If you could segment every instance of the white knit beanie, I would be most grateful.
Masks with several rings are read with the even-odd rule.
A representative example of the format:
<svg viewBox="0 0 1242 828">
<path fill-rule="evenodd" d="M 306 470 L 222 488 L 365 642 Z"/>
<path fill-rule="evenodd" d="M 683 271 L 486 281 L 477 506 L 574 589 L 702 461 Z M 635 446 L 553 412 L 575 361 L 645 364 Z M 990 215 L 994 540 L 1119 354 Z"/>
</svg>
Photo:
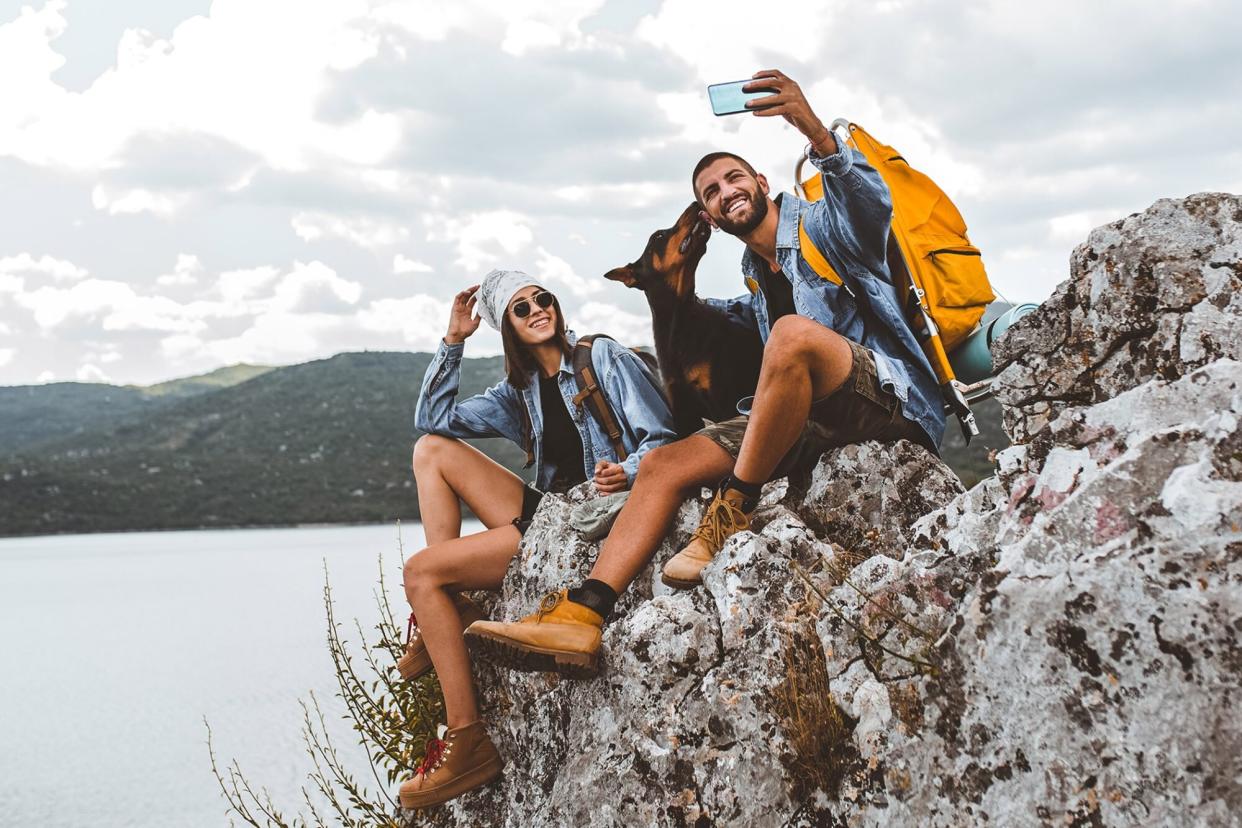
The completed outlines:
<svg viewBox="0 0 1242 828">
<path fill-rule="evenodd" d="M 524 272 L 498 269 L 490 271 L 484 278 L 480 286 L 478 307 L 480 314 L 490 326 L 499 331 L 510 301 L 515 294 L 526 287 L 540 284 Z"/>
</svg>

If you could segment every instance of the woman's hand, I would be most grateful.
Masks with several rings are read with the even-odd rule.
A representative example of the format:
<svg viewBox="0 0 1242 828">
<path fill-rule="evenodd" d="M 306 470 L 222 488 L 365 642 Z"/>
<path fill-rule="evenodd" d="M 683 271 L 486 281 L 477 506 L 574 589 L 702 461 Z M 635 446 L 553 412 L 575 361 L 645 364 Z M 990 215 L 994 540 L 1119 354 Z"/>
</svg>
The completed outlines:
<svg viewBox="0 0 1242 828">
<path fill-rule="evenodd" d="M 594 481 L 597 491 L 602 494 L 611 494 L 625 490 L 628 486 L 628 479 L 624 468 L 619 464 L 603 460 L 596 463 Z"/>
<path fill-rule="evenodd" d="M 451 345 L 460 343 L 477 331 L 481 323 L 481 317 L 475 314 L 475 310 L 478 300 L 479 285 L 474 285 L 455 295 L 452 305 L 447 333 L 444 338 L 445 343 Z"/>
</svg>

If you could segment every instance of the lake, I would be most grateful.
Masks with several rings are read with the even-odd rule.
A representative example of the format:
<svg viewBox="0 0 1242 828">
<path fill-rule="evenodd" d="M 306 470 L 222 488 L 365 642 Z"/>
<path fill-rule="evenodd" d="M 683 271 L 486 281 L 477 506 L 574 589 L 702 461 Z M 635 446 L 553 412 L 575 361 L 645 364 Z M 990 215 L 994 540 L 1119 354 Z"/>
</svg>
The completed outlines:
<svg viewBox="0 0 1242 828">
<path fill-rule="evenodd" d="M 223 764 L 235 757 L 251 783 L 266 786 L 278 806 L 297 814 L 310 763 L 302 742 L 300 701 L 312 690 L 318 695 L 339 748 L 362 779 L 371 780 L 365 761 L 344 721 L 326 643 L 322 594 L 325 563 L 332 583 L 338 621 L 347 622 L 345 637 L 356 645 L 355 616 L 368 631 L 378 617 L 375 601 L 381 555 L 394 614 L 404 611 L 397 526 L 379 526 L 133 533 L 0 539 L 0 644 L 4 657 L 0 678 L 0 825 L 227 826 L 226 806 L 210 770 L 203 717 L 211 724 L 217 758 Z M 421 526 L 410 524 L 400 527 L 406 555 L 421 547 Z"/>
</svg>

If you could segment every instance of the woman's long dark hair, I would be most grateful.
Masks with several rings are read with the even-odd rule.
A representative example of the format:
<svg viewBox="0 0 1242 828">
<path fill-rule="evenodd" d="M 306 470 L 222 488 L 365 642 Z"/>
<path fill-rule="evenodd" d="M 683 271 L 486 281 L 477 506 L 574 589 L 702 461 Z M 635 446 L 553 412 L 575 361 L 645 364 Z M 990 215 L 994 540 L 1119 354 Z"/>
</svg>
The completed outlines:
<svg viewBox="0 0 1242 828">
<path fill-rule="evenodd" d="M 530 353 L 527 345 L 521 342 L 512 324 L 508 309 L 506 309 L 501 325 L 501 331 L 505 370 L 509 384 L 518 389 L 527 389 L 529 373 L 537 370 L 538 366 Z M 555 311 L 554 335 L 553 339 L 559 346 L 562 353 L 567 357 L 571 356 L 572 350 L 567 337 L 564 316 L 558 301 L 554 294 L 552 307 Z"/>
</svg>

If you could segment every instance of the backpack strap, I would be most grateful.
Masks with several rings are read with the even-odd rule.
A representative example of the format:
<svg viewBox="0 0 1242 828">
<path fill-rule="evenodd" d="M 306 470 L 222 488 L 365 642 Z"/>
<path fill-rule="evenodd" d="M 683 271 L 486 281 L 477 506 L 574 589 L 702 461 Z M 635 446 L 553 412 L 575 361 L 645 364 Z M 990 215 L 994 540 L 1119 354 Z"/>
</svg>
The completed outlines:
<svg viewBox="0 0 1242 828">
<path fill-rule="evenodd" d="M 837 285 L 842 285 L 843 281 L 822 253 L 811 240 L 805 228 L 805 223 L 800 216 L 799 223 L 799 244 L 802 257 L 820 277 Z"/>
<path fill-rule="evenodd" d="M 573 398 L 574 403 L 587 409 L 606 433 L 619 460 L 624 461 L 627 455 L 622 439 L 622 430 L 600 386 L 592 361 L 592 347 L 595 340 L 611 338 L 601 334 L 582 336 L 576 341 L 572 356 L 572 364 L 574 376 L 579 392 Z"/>
</svg>

